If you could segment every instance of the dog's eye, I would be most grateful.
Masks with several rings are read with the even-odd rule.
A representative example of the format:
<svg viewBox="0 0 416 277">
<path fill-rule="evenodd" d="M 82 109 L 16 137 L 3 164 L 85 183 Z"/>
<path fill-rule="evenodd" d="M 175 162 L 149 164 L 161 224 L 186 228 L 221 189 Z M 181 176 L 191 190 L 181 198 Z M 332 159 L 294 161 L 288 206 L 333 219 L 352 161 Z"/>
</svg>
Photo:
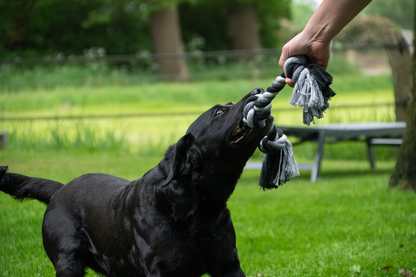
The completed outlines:
<svg viewBox="0 0 416 277">
<path fill-rule="evenodd" d="M 217 109 L 215 113 L 215 116 L 218 116 L 224 113 L 226 111 L 219 109 Z"/>
</svg>

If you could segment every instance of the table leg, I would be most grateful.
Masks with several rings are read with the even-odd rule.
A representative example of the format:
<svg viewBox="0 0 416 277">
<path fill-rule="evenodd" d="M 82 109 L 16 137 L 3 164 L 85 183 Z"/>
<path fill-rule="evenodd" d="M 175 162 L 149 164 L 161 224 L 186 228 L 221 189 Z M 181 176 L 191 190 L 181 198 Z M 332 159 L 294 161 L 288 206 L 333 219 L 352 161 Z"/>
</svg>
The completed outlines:
<svg viewBox="0 0 416 277">
<path fill-rule="evenodd" d="M 374 170 L 376 166 L 375 160 L 375 156 L 373 148 L 371 143 L 371 139 L 367 138 L 366 142 L 367 144 L 368 155 L 370 163 L 371 169 Z"/>
<path fill-rule="evenodd" d="M 319 130 L 318 141 L 318 146 L 317 151 L 315 157 L 314 165 L 312 169 L 311 178 L 311 182 L 316 182 L 316 181 L 319 177 L 321 169 L 321 164 L 324 152 L 325 137 L 325 133 L 322 129 L 320 132 Z"/>
</svg>

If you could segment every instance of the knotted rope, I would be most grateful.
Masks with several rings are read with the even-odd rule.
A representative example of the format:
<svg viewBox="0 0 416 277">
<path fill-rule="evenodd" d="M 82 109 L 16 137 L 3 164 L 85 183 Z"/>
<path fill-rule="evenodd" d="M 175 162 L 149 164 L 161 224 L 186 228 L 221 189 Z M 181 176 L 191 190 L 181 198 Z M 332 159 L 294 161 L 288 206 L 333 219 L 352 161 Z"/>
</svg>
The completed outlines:
<svg viewBox="0 0 416 277">
<path fill-rule="evenodd" d="M 257 94 L 252 96 L 247 99 L 245 103 L 245 107 L 243 112 L 244 116 L 243 120 L 245 124 L 251 128 L 257 129 L 260 128 L 264 128 L 266 124 L 265 121 L 270 116 L 272 107 L 271 102 L 286 84 L 284 78 L 279 75 L 266 92 L 261 88 L 256 88 Z"/>
<path fill-rule="evenodd" d="M 295 85 L 289 104 L 301 107 L 303 107 L 303 123 L 309 126 L 310 122 L 314 122 L 314 117 L 319 118 L 323 118 L 323 114 L 329 106 L 328 100 L 337 94 L 328 86 L 332 84 L 332 76 L 316 64 L 310 62 L 307 56 L 298 55 L 300 56 L 291 56 L 284 64 L 284 70 L 286 73 L 287 77 L 292 79 Z"/>
<path fill-rule="evenodd" d="M 323 112 L 329 107 L 328 100 L 336 94 L 328 87 L 332 82 L 332 76 L 316 64 L 312 64 L 306 56 L 293 56 L 286 61 L 284 67 L 287 76 L 292 79 L 295 85 L 291 99 L 289 103 L 293 105 L 303 107 L 303 123 L 309 126 L 316 116 L 318 118 L 323 118 Z M 292 146 L 282 131 L 273 125 L 272 129 L 263 139 L 260 143 L 259 149 L 266 154 L 262 167 L 259 184 L 263 189 L 270 188 L 276 188 L 280 185 L 286 182 L 291 178 L 299 175 L 299 169 L 293 154 Z M 266 119 L 271 115 L 271 102 L 282 89 L 285 85 L 284 72 L 268 87 L 266 93 L 261 87 L 253 90 L 257 93 L 246 100 L 243 113 L 244 117 L 243 121 L 249 128 L 260 129 L 266 127 Z"/>
</svg>

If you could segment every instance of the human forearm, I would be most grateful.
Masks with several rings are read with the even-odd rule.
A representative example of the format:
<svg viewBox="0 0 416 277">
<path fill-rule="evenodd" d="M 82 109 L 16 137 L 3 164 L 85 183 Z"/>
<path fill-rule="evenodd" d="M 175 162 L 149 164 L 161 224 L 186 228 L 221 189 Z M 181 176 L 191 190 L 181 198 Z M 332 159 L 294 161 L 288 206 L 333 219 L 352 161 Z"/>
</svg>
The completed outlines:
<svg viewBox="0 0 416 277">
<path fill-rule="evenodd" d="M 324 0 L 313 15 L 307 24 L 303 32 L 308 35 L 312 41 L 318 41 L 324 43 L 328 43 L 363 9 L 372 1 L 370 0 Z"/>
<path fill-rule="evenodd" d="M 327 68 L 330 55 L 330 42 L 361 10 L 371 2 L 371 0 L 324 0 L 315 12 L 305 27 L 304 30 L 283 46 L 279 62 L 280 66 L 283 70 L 285 61 L 292 55 L 307 55 L 313 63 L 317 64 L 324 69 Z M 288 84 L 292 85 L 290 80 L 287 80 Z"/>
</svg>

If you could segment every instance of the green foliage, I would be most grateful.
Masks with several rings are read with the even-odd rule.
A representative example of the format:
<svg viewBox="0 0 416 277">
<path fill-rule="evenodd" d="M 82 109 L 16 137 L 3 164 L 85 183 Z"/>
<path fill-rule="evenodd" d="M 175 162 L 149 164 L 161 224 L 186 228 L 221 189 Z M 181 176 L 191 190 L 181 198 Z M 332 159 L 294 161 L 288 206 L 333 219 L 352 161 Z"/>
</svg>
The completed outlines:
<svg viewBox="0 0 416 277">
<path fill-rule="evenodd" d="M 194 0 L 173 0 L 175 1 L 169 0 L 143 0 L 141 5 L 143 14 L 150 16 L 151 13 L 165 9 L 171 8 L 182 4 L 183 3 L 191 2 Z"/>
<path fill-rule="evenodd" d="M 358 16 L 351 22 L 336 36 L 335 41 L 348 45 L 349 44 L 359 44 L 363 45 L 380 44 L 384 43 L 383 37 L 386 33 L 391 32 L 395 30 L 395 25 L 393 21 L 387 18 L 376 15 L 370 16 Z"/>
<path fill-rule="evenodd" d="M 227 31 L 228 21 L 228 16 L 231 11 L 245 5 L 253 5 L 256 10 L 259 23 L 259 27 L 261 43 L 263 48 L 272 48 L 277 46 L 278 40 L 276 33 L 280 26 L 279 23 L 281 18 L 290 18 L 291 14 L 290 9 L 291 1 L 281 0 L 277 1 L 269 0 L 265 1 L 243 0 L 211 1 L 206 0 L 202 1 L 191 1 L 179 5 L 182 34 L 183 34 L 185 45 L 194 39 L 202 37 L 205 43 L 199 50 L 207 51 L 231 49 L 230 33 Z"/>
<path fill-rule="evenodd" d="M 36 0 L 18 0 L 14 1 L 0 0 L 0 13 L 2 21 L 2 24 L 0 24 L 0 35 L 2 40 L 5 47 L 13 47 L 13 45 L 20 42 L 23 38 L 23 34 L 25 33 L 28 26 L 24 23 L 29 20 L 35 6 Z"/>
<path fill-rule="evenodd" d="M 148 22 L 148 18 L 152 12 L 171 6 L 173 1 L 133 0 L 108 1 L 94 0 L 67 0 L 63 1 L 45 0 L 18 0 L 12 1 L 0 0 L 0 15 L 2 22 L 0 29 L 0 58 L 17 57 L 37 57 L 59 53 L 64 56 L 75 55 L 81 55 L 85 49 L 96 47 L 104 48 L 108 54 L 131 54 L 152 49 L 152 44 Z M 191 43 L 194 38 L 204 38 L 205 44 L 200 50 L 219 50 L 230 49 L 229 35 L 227 31 L 227 15 L 230 10 L 241 5 L 254 5 L 257 11 L 260 22 L 260 31 L 263 47 L 276 47 L 276 40 L 275 33 L 279 26 L 279 18 L 290 16 L 290 1 L 283 0 L 275 1 L 196 1 L 184 0 L 175 2 L 179 7 L 181 22 L 185 44 Z"/>
<path fill-rule="evenodd" d="M 292 3 L 290 7 L 292 16 L 291 20 L 293 25 L 297 26 L 298 29 L 303 29 L 313 14 L 317 7 L 317 2 L 313 0 L 299 0 L 297 1 Z"/>
<path fill-rule="evenodd" d="M 289 19 L 283 18 L 280 22 L 280 28 L 276 30 L 279 40 L 279 47 L 281 47 L 287 42 L 295 36 L 302 31 L 305 26 L 314 12 L 316 3 L 310 0 L 303 0 L 301 1 L 295 1 L 290 4 L 290 12 L 291 16 Z"/>
<path fill-rule="evenodd" d="M 197 49 L 186 49 L 189 50 L 194 50 L 210 51 L 230 49 L 231 45 L 229 35 L 227 28 L 228 24 L 227 20 L 227 10 L 224 6 L 220 8 L 219 4 L 204 4 L 204 1 L 198 1 L 195 3 L 184 3 L 179 6 L 180 17 L 180 21 L 183 39 L 185 45 L 190 45 L 197 39 L 202 39 L 202 42 Z"/>
<path fill-rule="evenodd" d="M 141 19 L 140 1 L 129 1 L 73 0 L 57 1 L 51 0 L 11 1 L 1 0 L 0 5 L 0 16 L 3 20 L 0 35 L 0 57 L 20 56 L 24 57 L 50 55 L 59 52 L 65 55 L 80 55 L 84 50 L 93 47 L 104 47 L 108 54 L 117 54 L 134 53 L 141 50 L 150 48 L 151 42 L 147 26 Z"/>
<path fill-rule="evenodd" d="M 384 0 L 376 0 L 378 1 L 373 1 L 365 8 L 364 13 L 371 15 L 379 15 L 383 17 L 387 18 L 395 22 L 399 26 L 403 29 L 407 29 L 414 30 L 415 4 L 415 0 L 402 0 L 398 1 Z"/>
<path fill-rule="evenodd" d="M 291 6 L 292 2 L 289 0 L 284 0 L 276 1 L 271 0 L 267 1 L 252 1 L 256 7 L 257 13 L 258 18 L 260 23 L 260 36 L 262 47 L 267 48 L 274 48 L 283 42 L 276 34 L 280 27 L 280 20 L 284 18 L 285 19 L 291 19 L 292 15 L 291 10 Z"/>
</svg>

